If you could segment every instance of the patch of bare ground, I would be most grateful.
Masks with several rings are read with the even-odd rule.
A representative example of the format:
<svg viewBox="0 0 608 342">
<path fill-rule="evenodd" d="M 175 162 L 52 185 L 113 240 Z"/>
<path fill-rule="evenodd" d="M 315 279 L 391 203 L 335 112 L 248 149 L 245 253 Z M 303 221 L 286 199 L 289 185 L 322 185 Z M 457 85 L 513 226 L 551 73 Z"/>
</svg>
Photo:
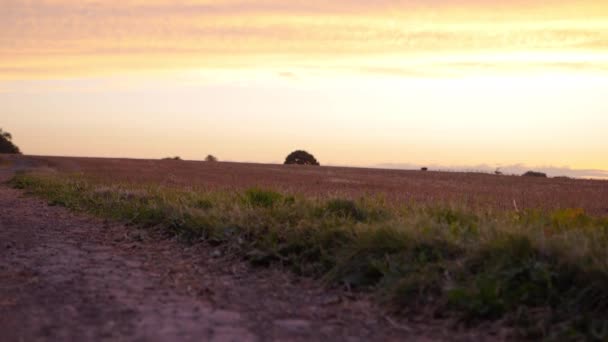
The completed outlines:
<svg viewBox="0 0 608 342">
<path fill-rule="evenodd" d="M 299 278 L 279 269 L 254 269 L 245 263 L 204 244 L 188 245 L 167 238 L 152 230 L 142 230 L 70 212 L 63 208 L 48 206 L 46 202 L 25 196 L 19 191 L 0 185 L 0 339 L 4 341 L 230 341 L 312 341 L 316 340 L 357 341 L 496 340 L 500 338 L 495 329 L 459 332 L 450 322 L 390 318 L 367 298 L 359 295 L 352 296 L 340 289 L 326 289 L 313 279 Z"/>
</svg>

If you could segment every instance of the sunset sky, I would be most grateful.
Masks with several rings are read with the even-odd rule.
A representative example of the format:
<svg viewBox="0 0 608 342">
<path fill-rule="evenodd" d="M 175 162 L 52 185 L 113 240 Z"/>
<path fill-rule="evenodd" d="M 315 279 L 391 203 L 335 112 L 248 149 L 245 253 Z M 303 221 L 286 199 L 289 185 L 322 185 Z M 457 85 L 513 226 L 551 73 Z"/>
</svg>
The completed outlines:
<svg viewBox="0 0 608 342">
<path fill-rule="evenodd" d="M 181 0 L 0 0 L 0 127 L 14 134 L 15 141 L 27 154 L 157 158 L 176 155 L 189 159 L 202 159 L 211 152 L 222 160 L 280 162 L 295 148 L 310 150 L 323 164 L 360 165 L 397 164 L 459 166 L 518 164 L 608 170 L 608 1 L 588 0 L 509 1 L 489 0 L 331 0 Z"/>
</svg>

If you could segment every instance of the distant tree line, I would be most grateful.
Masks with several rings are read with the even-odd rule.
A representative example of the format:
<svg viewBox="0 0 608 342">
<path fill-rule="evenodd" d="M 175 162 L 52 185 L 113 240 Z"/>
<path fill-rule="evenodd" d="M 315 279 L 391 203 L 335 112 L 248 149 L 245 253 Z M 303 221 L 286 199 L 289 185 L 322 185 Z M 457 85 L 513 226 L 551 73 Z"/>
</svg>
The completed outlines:
<svg viewBox="0 0 608 342">
<path fill-rule="evenodd" d="M 527 171 L 527 172 L 523 174 L 523 176 L 528 177 L 534 177 L 543 178 L 547 178 L 547 174 L 541 172 L 533 171 Z"/>
<path fill-rule="evenodd" d="M 310 165 L 319 166 L 320 164 L 315 157 L 311 154 L 303 150 L 296 150 L 288 155 L 285 160 L 284 165 Z M 215 155 L 210 154 L 205 157 L 204 161 L 212 163 L 220 161 Z M 178 156 L 173 157 L 167 157 L 161 160 L 171 160 L 178 161 L 183 160 Z"/>
<path fill-rule="evenodd" d="M 217 162 L 219 161 L 218 158 L 213 155 L 207 155 L 204 161 L 209 162 Z M 166 157 L 161 160 L 167 160 L 180 161 L 183 159 L 179 156 L 174 156 L 176 157 Z"/>
</svg>

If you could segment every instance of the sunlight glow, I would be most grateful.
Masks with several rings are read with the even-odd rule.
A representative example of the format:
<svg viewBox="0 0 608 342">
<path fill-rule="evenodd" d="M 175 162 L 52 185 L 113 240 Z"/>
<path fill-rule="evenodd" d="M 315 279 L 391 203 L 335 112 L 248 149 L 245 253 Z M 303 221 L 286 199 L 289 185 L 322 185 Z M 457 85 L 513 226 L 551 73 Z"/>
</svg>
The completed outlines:
<svg viewBox="0 0 608 342">
<path fill-rule="evenodd" d="M 230 160 L 279 162 L 291 148 L 311 149 L 323 163 L 352 165 L 373 165 L 387 163 L 455 165 L 498 164 L 558 165 L 579 168 L 607 169 L 608 93 L 608 2 L 591 0 L 511 1 L 360 1 L 198 0 L 108 1 L 44 0 L 4 2 L 0 14 L 0 125 L 13 133 L 25 152 L 37 154 L 92 155 L 157 158 L 177 154 L 185 158 L 202 159 L 208 152 Z"/>
</svg>

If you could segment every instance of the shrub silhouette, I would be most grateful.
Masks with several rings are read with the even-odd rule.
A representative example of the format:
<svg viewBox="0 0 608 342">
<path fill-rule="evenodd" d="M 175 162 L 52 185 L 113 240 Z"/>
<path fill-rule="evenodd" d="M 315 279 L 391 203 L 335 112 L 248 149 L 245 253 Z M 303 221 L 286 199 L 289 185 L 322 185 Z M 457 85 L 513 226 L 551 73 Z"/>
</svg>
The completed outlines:
<svg viewBox="0 0 608 342">
<path fill-rule="evenodd" d="M 545 173 L 533 171 L 529 171 L 525 173 L 524 172 L 523 176 L 528 177 L 532 177 L 547 178 L 547 176 Z"/>
<path fill-rule="evenodd" d="M 181 161 L 181 158 L 178 156 L 174 156 L 176 157 L 168 157 L 161 159 L 164 160 L 172 160 Z"/>
<path fill-rule="evenodd" d="M 12 135 L 8 132 L 3 131 L 1 127 L 0 130 L 0 153 L 15 154 L 21 154 L 21 153 L 18 147 L 12 143 Z"/>
<path fill-rule="evenodd" d="M 218 161 L 217 157 L 216 157 L 212 155 L 208 155 L 205 159 L 206 162 L 216 162 Z"/>
<path fill-rule="evenodd" d="M 297 150 L 288 155 L 284 163 L 286 165 L 296 164 L 299 165 L 312 165 L 319 166 L 320 164 L 313 155 L 305 151 L 301 150 Z"/>
</svg>

